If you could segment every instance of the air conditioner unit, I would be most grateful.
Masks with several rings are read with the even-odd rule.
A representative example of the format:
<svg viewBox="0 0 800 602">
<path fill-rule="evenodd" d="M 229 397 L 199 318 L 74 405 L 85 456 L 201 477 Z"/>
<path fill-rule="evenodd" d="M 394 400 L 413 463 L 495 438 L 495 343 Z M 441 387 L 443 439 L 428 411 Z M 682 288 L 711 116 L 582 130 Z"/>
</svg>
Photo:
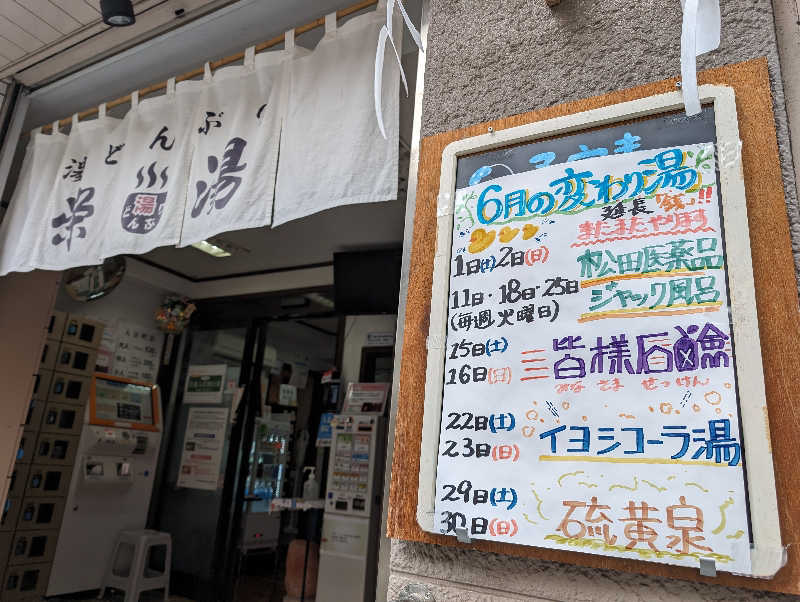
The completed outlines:
<svg viewBox="0 0 800 602">
<path fill-rule="evenodd" d="M 215 339 L 212 351 L 216 355 L 223 358 L 237 362 L 241 362 L 245 343 L 245 338 L 223 332 L 218 332 Z M 268 368 L 275 366 L 277 359 L 277 350 L 273 347 L 266 345 L 264 351 L 264 356 L 263 365 Z"/>
</svg>

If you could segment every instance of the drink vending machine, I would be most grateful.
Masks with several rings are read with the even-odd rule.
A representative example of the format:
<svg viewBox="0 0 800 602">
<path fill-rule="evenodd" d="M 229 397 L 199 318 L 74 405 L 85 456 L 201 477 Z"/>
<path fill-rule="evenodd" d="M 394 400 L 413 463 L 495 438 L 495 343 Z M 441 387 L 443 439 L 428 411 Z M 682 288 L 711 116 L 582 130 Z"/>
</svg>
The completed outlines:
<svg viewBox="0 0 800 602">
<path fill-rule="evenodd" d="M 350 383 L 347 390 L 342 413 L 333 418 L 322 533 L 316 602 L 368 601 L 374 600 L 380 531 L 386 434 L 386 422 L 383 415 L 390 385 L 384 383 Z"/>
<path fill-rule="evenodd" d="M 87 406 L 54 559 L 47 591 L 48 596 L 99 589 L 119 531 L 144 528 L 147 516 L 162 433 L 158 387 L 153 385 L 104 374 L 95 374 L 92 378 L 89 402 Z"/>
<path fill-rule="evenodd" d="M 283 497 L 291 454 L 290 448 L 294 428 L 295 412 L 273 414 L 269 411 L 261 418 L 256 418 L 254 438 L 250 455 L 250 473 L 247 478 L 245 492 L 246 498 L 244 512 L 241 545 L 243 552 L 247 553 L 255 550 L 276 549 L 280 542 L 281 514 L 270 512 L 271 499 Z"/>
</svg>

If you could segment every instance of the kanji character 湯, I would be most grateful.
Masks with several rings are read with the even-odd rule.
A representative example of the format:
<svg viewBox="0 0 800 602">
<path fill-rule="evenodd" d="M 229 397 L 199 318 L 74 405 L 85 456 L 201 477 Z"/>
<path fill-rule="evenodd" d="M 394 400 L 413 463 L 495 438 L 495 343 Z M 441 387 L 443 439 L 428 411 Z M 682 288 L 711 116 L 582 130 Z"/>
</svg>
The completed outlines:
<svg viewBox="0 0 800 602">
<path fill-rule="evenodd" d="M 196 185 L 197 198 L 190 214 L 194 219 L 201 214 L 207 203 L 209 213 L 214 209 L 220 210 L 224 208 L 239 188 L 242 182 L 242 176 L 232 175 L 242 172 L 247 167 L 247 163 L 239 163 L 247 143 L 244 139 L 235 136 L 226 144 L 221 165 L 217 157 L 212 155 L 207 158 L 208 171 L 211 176 L 216 175 L 216 179 L 212 182 L 207 182 L 203 180 L 197 180 Z"/>
<path fill-rule="evenodd" d="M 730 419 L 708 420 L 708 438 L 698 437 L 692 440 L 703 444 L 692 454 L 692 459 L 697 459 L 703 455 L 709 460 L 712 459 L 717 463 L 727 462 L 729 466 L 737 466 L 741 457 L 741 446 L 731 434 L 731 426 Z M 702 429 L 694 429 L 693 432 L 700 430 L 702 433 Z"/>
</svg>

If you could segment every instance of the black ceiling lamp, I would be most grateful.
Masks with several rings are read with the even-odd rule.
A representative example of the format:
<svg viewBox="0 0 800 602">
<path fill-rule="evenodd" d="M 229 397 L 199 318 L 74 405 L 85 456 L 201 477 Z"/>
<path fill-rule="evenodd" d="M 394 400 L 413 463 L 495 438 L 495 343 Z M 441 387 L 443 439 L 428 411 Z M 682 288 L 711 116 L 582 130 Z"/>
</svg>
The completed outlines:
<svg viewBox="0 0 800 602">
<path fill-rule="evenodd" d="M 135 17 L 133 7 L 131 0 L 101 0 L 100 4 L 103 22 L 114 27 L 121 27 L 135 24 Z"/>
</svg>

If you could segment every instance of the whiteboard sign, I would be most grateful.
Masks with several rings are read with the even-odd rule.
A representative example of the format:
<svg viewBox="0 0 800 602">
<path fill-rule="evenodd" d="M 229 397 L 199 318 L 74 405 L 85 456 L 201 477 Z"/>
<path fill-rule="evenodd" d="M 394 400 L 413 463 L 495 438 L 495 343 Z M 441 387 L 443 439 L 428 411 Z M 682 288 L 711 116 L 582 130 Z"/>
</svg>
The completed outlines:
<svg viewBox="0 0 800 602">
<path fill-rule="evenodd" d="M 782 562 L 768 434 L 741 165 L 732 93 L 722 87 L 704 90 L 711 105 L 693 123 L 662 113 L 680 104 L 680 95 L 665 95 L 454 143 L 444 153 L 429 344 L 423 450 L 437 451 L 436 463 L 421 462 L 419 521 L 426 530 L 442 534 L 698 567 L 701 559 L 713 560 L 719 572 L 773 575 Z M 656 115 L 646 120 L 574 134 L 577 130 L 648 112 Z M 507 147 L 557 133 L 566 134 L 561 139 Z M 474 153 L 461 164 L 459 154 Z"/>
</svg>

